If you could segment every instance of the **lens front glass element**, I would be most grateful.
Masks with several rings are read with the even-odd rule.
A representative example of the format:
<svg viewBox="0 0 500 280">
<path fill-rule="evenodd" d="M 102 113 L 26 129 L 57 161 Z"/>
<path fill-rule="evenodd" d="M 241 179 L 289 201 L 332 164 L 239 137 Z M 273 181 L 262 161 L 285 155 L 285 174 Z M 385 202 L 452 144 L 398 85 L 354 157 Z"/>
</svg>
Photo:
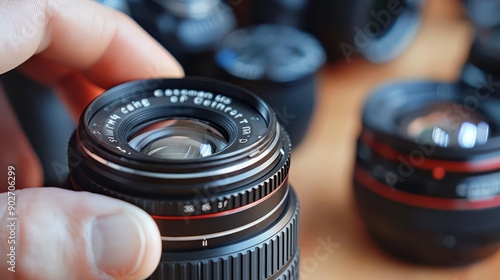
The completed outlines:
<svg viewBox="0 0 500 280">
<path fill-rule="evenodd" d="M 432 105 L 413 113 L 402 117 L 399 122 L 399 129 L 401 134 L 412 139 L 428 143 L 430 142 L 443 147 L 450 147 L 473 148 L 474 146 L 486 143 L 491 133 L 489 124 L 487 123 L 486 118 L 481 112 L 464 110 L 460 105 L 452 102 L 443 102 Z"/>
<path fill-rule="evenodd" d="M 141 128 L 129 137 L 129 145 L 136 150 L 149 156 L 162 159 L 176 159 L 180 160 L 185 159 L 203 158 L 214 154 L 224 149 L 228 144 L 228 140 L 219 129 L 204 121 L 191 119 L 172 119 L 168 120 L 163 120 L 149 124 Z"/>
</svg>

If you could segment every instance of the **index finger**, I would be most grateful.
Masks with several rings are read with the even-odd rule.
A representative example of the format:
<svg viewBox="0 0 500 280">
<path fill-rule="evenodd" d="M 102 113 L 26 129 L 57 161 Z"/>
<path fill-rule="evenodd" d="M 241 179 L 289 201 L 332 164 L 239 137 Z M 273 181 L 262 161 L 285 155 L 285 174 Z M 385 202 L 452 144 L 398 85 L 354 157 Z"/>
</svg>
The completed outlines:
<svg viewBox="0 0 500 280">
<path fill-rule="evenodd" d="M 132 20 L 126 16 L 92 1 L 84 0 L 16 0 L 2 3 L 4 12 L 0 19 L 0 23 L 4 32 L 0 33 L 0 74 L 16 67 L 27 60 L 32 56 L 37 54 L 43 58 L 82 72 L 92 82 L 101 87 L 105 88 L 131 80 L 152 77 L 178 77 L 183 76 L 182 68 L 168 52 L 145 32 Z M 49 84 L 55 84 L 68 73 L 64 71 L 43 72 L 43 69 L 37 69 L 44 81 Z"/>
</svg>

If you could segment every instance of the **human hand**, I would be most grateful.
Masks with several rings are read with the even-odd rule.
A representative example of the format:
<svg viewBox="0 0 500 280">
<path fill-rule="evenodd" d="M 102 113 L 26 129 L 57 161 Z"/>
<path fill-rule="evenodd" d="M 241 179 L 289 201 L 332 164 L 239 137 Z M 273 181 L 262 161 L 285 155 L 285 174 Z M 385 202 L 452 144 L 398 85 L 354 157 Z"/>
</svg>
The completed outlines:
<svg viewBox="0 0 500 280">
<path fill-rule="evenodd" d="M 53 188 L 31 188 L 0 194 L 0 279 L 143 279 L 153 272 L 159 261 L 161 250 L 161 241 L 157 226 L 148 214 L 134 206 L 118 200 L 90 193 L 74 192 Z M 180 77 L 184 74 L 178 63 L 157 43 L 129 18 L 89 0 L 14 0 L 1 2 L 0 19 L 0 74 L 16 68 L 34 80 L 52 86 L 66 105 L 76 121 L 87 104 L 106 88 L 131 80 L 155 77 Z M 0 86 L 0 128 L 2 132 L 0 147 L 0 192 L 8 191 L 8 166 L 15 166 L 15 189 L 40 186 L 43 180 L 40 163 L 18 123 L 5 95 Z M 15 197 L 15 232 L 7 226 L 12 221 L 7 196 Z M 10 247 L 15 245 L 15 273 L 8 270 Z M 13 231 L 15 239 L 8 239 Z"/>
</svg>

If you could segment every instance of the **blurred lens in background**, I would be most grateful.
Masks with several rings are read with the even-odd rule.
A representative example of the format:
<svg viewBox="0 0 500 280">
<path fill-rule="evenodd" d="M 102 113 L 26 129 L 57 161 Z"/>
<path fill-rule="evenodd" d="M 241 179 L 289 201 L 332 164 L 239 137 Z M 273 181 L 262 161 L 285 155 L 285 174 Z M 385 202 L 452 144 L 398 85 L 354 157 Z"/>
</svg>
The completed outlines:
<svg viewBox="0 0 500 280">
<path fill-rule="evenodd" d="M 310 0 L 227 0 L 226 2 L 231 5 L 234 9 L 238 19 L 239 26 L 243 27 L 261 24 L 278 24 L 296 27 L 299 28 L 303 28 L 307 25 L 306 22 L 307 12 Z"/>
<path fill-rule="evenodd" d="M 236 30 L 226 38 L 221 49 L 216 53 L 216 63 L 219 69 L 220 79 L 228 81 L 253 91 L 267 102 L 275 111 L 279 120 L 290 134 L 293 145 L 298 145 L 307 132 L 308 126 L 314 111 L 316 95 L 316 84 L 315 77 L 318 70 L 323 64 L 325 60 L 325 54 L 319 42 L 311 36 L 295 28 L 281 25 L 260 25 L 255 27 Z"/>
<path fill-rule="evenodd" d="M 128 0 L 131 10 L 131 16 L 135 20 L 170 52 L 182 65 L 187 75 L 206 76 L 213 76 L 214 65 L 213 60 L 214 53 L 219 47 L 226 35 L 236 27 L 236 20 L 230 7 L 218 0 Z"/>
<path fill-rule="evenodd" d="M 337 1 L 311 0 L 308 16 L 309 29 L 320 39 L 327 52 L 329 59 L 333 60 L 340 59 L 346 59 L 349 63 L 353 57 L 360 54 L 370 61 L 377 63 L 386 62 L 399 56 L 412 42 L 420 26 L 420 9 L 423 1 L 419 0 L 371 0 Z"/>
<path fill-rule="evenodd" d="M 98 2 L 104 5 L 121 12 L 127 15 L 130 15 L 130 8 L 128 3 L 127 0 L 95 0 Z"/>
<path fill-rule="evenodd" d="M 499 26 L 500 24 L 500 16 L 499 18 L 500 10 L 500 0 L 464 0 L 465 4 L 465 8 L 468 16 L 474 23 L 477 26 L 481 28 Z"/>
<path fill-rule="evenodd" d="M 38 156 L 43 169 L 44 181 L 45 186 L 69 187 L 66 180 L 69 173 L 65 148 L 75 126 L 72 118 L 64 105 L 50 87 L 45 86 L 31 80 L 15 70 L 13 70 L 0 76 L 0 84 L 3 84 L 5 91 L 20 124 L 31 145 Z"/>
<path fill-rule="evenodd" d="M 479 95 L 488 96 L 494 94 L 498 95 L 498 88 L 500 85 L 500 17 L 498 16 L 500 12 L 500 0 L 479 0 L 471 1 L 467 0 L 465 3 L 466 12 L 475 28 L 476 33 L 469 54 L 467 61 L 462 68 L 461 81 L 465 91 L 471 91 L 473 88 Z"/>
<path fill-rule="evenodd" d="M 500 245 L 500 177 L 498 173 L 500 140 L 498 136 L 500 99 L 494 95 L 482 100 L 475 96 L 473 91 L 464 91 L 458 85 L 425 81 L 395 83 L 376 89 L 366 102 L 363 112 L 363 126 L 358 142 L 353 185 L 358 208 L 370 234 L 383 250 L 399 258 L 419 263 L 448 266 L 465 265 L 485 258 L 497 251 Z"/>
</svg>

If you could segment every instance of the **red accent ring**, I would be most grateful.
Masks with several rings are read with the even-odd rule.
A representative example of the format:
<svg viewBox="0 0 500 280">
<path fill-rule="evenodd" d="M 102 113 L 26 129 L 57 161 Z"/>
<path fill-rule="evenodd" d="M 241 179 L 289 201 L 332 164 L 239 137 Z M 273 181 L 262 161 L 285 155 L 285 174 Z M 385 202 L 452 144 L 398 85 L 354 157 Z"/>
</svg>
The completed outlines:
<svg viewBox="0 0 500 280">
<path fill-rule="evenodd" d="M 401 191 L 390 187 L 378 181 L 369 175 L 366 171 L 359 167 L 355 167 L 355 178 L 362 186 L 374 193 L 387 199 L 404 204 L 424 208 L 443 210 L 473 210 L 496 207 L 500 206 L 500 195 L 495 196 L 493 199 L 487 200 L 479 200 L 473 201 L 465 199 L 455 199 L 437 198 L 413 194 Z"/>
<path fill-rule="evenodd" d="M 224 216 L 240 212 L 250 208 L 266 200 L 274 194 L 284 185 L 288 182 L 288 173 L 282 183 L 272 192 L 266 196 L 261 199 L 245 205 L 240 207 L 220 212 L 208 214 L 188 216 L 171 216 L 151 215 L 152 219 L 167 220 L 172 220 L 176 221 L 181 220 L 194 220 L 212 218 Z"/>
<path fill-rule="evenodd" d="M 496 158 L 466 162 L 447 161 L 422 158 L 420 163 L 414 166 L 423 169 L 432 170 L 435 168 L 442 168 L 449 172 L 479 172 L 494 171 L 500 169 L 500 158 Z M 400 157 L 409 162 L 411 162 L 410 156 L 399 152 L 389 146 L 379 142 L 375 138 L 372 133 L 364 132 L 360 138 L 361 142 L 367 145 L 373 151 L 385 158 L 396 162 L 401 161 Z"/>
</svg>

